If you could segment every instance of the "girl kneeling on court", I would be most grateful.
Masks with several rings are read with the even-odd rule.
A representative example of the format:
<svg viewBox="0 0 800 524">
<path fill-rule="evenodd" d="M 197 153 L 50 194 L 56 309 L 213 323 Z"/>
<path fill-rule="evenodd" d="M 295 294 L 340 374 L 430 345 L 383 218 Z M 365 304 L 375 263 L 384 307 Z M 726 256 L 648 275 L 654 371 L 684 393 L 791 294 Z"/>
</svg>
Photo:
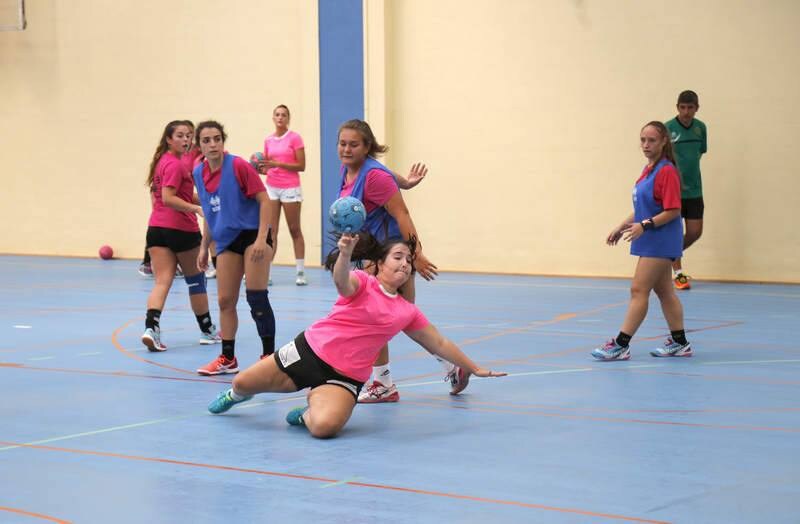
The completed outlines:
<svg viewBox="0 0 800 524">
<path fill-rule="evenodd" d="M 671 263 L 682 256 L 683 232 L 681 221 L 681 182 L 676 168 L 669 132 L 661 122 L 653 121 L 644 126 L 640 134 L 640 144 L 648 163 L 633 189 L 633 202 L 634 212 L 610 233 L 606 239 L 607 245 L 615 245 L 622 237 L 631 243 L 631 254 L 639 257 L 631 286 L 631 299 L 620 333 L 604 345 L 593 350 L 591 354 L 596 360 L 628 360 L 630 356 L 629 343 L 647 314 L 650 292 L 655 290 L 671 333 L 664 346 L 649 352 L 653 357 L 692 357 L 692 348 L 685 335 L 682 305 L 676 294 L 672 284 Z"/>
<path fill-rule="evenodd" d="M 223 413 L 236 404 L 251 399 L 255 394 L 267 392 L 293 392 L 309 387 L 308 405 L 290 411 L 286 418 L 288 424 L 306 426 L 313 437 L 326 438 L 335 436 L 344 426 L 351 415 L 364 382 L 369 379 L 373 362 L 381 348 L 401 330 L 432 354 L 452 363 L 471 374 L 482 377 L 498 377 L 506 374 L 480 368 L 453 343 L 441 335 L 417 307 L 398 294 L 398 289 L 412 276 L 416 240 L 392 240 L 380 245 L 367 235 L 360 243 L 359 237 L 346 234 L 339 239 L 337 249 L 329 257 L 325 267 L 331 270 L 339 296 L 328 316 L 316 322 L 276 352 L 274 358 L 263 359 L 235 378 L 232 388 L 220 394 L 208 407 L 211 413 Z M 352 259 L 373 261 L 378 269 L 375 276 L 359 270 L 350 271 Z M 353 252 L 358 243 L 358 252 L 354 258 Z"/>
<path fill-rule="evenodd" d="M 151 191 L 152 209 L 148 224 L 146 243 L 156 281 L 148 298 L 144 333 L 141 337 L 142 342 L 150 351 L 159 352 L 167 350 L 160 337 L 160 317 L 179 264 L 188 287 L 191 307 L 195 315 L 201 331 L 200 344 L 218 344 L 220 339 L 210 317 L 205 276 L 195 267 L 201 241 L 201 236 L 196 214 L 202 215 L 202 210 L 195 200 L 191 175 L 182 158 L 191 140 L 191 130 L 186 121 L 172 121 L 165 127 L 151 163 L 147 184 Z"/>
<path fill-rule="evenodd" d="M 222 125 L 212 120 L 197 124 L 197 140 L 205 160 L 193 170 L 193 176 L 205 217 L 203 241 L 196 261 L 198 268 L 204 271 L 208 268 L 208 250 L 211 240 L 215 242 L 217 253 L 217 283 L 222 343 L 222 354 L 196 372 L 203 375 L 229 374 L 238 372 L 238 363 L 235 354 L 235 338 L 238 326 L 237 306 L 243 275 L 246 279 L 246 297 L 262 343 L 262 358 L 274 352 L 275 318 L 269 301 L 267 288 L 272 250 L 272 243 L 269 225 L 269 202 L 265 188 L 257 172 L 246 160 L 224 152 L 224 143 L 227 138 Z"/>
</svg>

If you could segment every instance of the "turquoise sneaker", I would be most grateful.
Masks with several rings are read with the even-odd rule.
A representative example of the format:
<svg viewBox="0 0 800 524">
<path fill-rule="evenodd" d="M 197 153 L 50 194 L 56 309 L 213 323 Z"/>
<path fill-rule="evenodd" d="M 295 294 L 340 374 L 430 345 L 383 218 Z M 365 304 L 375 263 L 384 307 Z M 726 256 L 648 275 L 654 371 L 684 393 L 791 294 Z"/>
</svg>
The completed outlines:
<svg viewBox="0 0 800 524">
<path fill-rule="evenodd" d="M 221 343 L 221 337 L 216 327 L 213 324 L 209 332 L 202 332 L 199 340 L 199 344 L 204 345 L 211 345 Z"/>
<path fill-rule="evenodd" d="M 668 338 L 663 346 L 650 352 L 651 356 L 656 357 L 691 357 L 693 353 L 690 342 L 683 345 L 674 341 L 670 338 Z"/>
<path fill-rule="evenodd" d="M 225 412 L 232 408 L 235 405 L 249 400 L 253 398 L 253 396 L 248 396 L 240 400 L 234 400 L 231 396 L 232 389 L 229 389 L 219 394 L 209 405 L 208 410 L 214 414 L 220 414 Z"/>
<path fill-rule="evenodd" d="M 305 425 L 302 415 L 308 410 L 308 406 L 304 406 L 302 407 L 298 407 L 293 409 L 286 415 L 286 419 L 287 423 L 294 426 Z"/>
<path fill-rule="evenodd" d="M 618 345 L 614 337 L 602 346 L 594 349 L 591 353 L 592 357 L 601 361 L 624 360 L 630 359 L 630 351 L 629 347 L 625 347 Z"/>
</svg>

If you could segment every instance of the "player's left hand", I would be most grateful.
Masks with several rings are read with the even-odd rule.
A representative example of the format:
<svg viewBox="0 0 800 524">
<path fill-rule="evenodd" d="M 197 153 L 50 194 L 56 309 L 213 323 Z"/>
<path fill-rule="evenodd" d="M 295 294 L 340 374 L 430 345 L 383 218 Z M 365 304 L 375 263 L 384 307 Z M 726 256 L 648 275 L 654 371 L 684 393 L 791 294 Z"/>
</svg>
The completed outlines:
<svg viewBox="0 0 800 524">
<path fill-rule="evenodd" d="M 418 274 L 424 279 L 429 281 L 434 280 L 438 273 L 438 269 L 421 251 L 417 251 L 414 262 L 414 266 Z"/>
<path fill-rule="evenodd" d="M 472 374 L 479 377 L 490 378 L 507 376 L 507 373 L 505 372 L 494 371 L 482 368 L 477 368 Z"/>
<path fill-rule="evenodd" d="M 428 171 L 426 165 L 422 163 L 415 163 L 412 167 L 406 179 L 407 181 L 407 189 L 411 189 L 420 183 L 425 177 Z"/>
</svg>

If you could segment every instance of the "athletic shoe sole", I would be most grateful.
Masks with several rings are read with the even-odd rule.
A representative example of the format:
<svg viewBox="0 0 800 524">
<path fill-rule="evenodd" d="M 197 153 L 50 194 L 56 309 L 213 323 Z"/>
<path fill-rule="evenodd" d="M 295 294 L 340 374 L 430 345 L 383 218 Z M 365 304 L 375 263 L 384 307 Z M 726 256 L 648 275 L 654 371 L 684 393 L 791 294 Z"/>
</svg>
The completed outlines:
<svg viewBox="0 0 800 524">
<path fill-rule="evenodd" d="M 156 344 L 155 340 L 148 336 L 142 336 L 141 339 L 142 343 L 147 347 L 148 351 L 153 352 L 163 352 L 168 349 L 162 345 L 160 346 Z"/>
</svg>

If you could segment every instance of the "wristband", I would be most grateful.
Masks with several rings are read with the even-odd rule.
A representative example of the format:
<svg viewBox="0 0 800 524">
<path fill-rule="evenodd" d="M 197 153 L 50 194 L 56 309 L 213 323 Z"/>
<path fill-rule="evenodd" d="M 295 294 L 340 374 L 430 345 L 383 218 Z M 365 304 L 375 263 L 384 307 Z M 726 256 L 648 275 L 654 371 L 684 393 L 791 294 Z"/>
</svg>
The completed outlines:
<svg viewBox="0 0 800 524">
<path fill-rule="evenodd" d="M 652 218 L 644 219 L 641 223 L 642 226 L 644 231 L 645 231 L 656 228 L 654 222 Z"/>
</svg>

